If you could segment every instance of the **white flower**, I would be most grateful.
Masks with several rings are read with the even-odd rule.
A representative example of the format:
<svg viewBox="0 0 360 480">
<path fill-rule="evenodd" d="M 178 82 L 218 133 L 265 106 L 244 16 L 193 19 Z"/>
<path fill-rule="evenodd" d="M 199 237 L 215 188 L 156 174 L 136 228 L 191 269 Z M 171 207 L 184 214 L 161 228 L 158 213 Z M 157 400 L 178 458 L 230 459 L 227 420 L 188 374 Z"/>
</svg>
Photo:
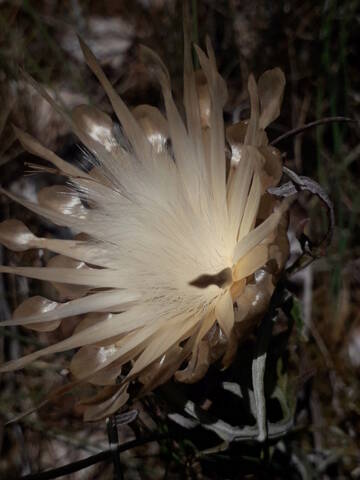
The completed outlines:
<svg viewBox="0 0 360 480">
<path fill-rule="evenodd" d="M 166 109 L 166 118 L 154 107 L 142 105 L 130 112 L 104 75 L 89 48 L 82 44 L 86 61 L 106 91 L 121 126 L 121 131 L 107 115 L 93 107 L 80 106 L 67 118 L 78 137 L 95 157 L 93 170 L 86 172 L 64 161 L 24 132 L 17 130 L 18 138 L 27 150 L 48 161 L 69 180 L 69 187 L 48 187 L 39 193 L 37 205 L 4 191 L 9 197 L 56 224 L 70 227 L 82 239 L 62 240 L 35 237 L 19 220 L 7 220 L 0 225 L 0 241 L 12 250 L 21 251 L 31 248 L 45 248 L 58 254 L 43 268 L 1 266 L 0 271 L 53 282 L 67 302 L 59 303 L 37 296 L 26 300 L 17 310 L 13 318 L 1 325 L 21 325 L 39 330 L 55 329 L 69 317 L 81 316 L 75 331 L 69 338 L 1 366 L 3 372 L 18 369 L 43 356 L 79 347 L 69 367 L 76 378 L 98 385 L 110 386 L 98 405 L 89 407 L 86 418 L 95 419 L 113 412 L 128 400 L 127 387 L 131 381 L 140 381 L 143 393 L 168 380 L 175 372 L 178 380 L 192 382 L 204 375 L 210 362 L 222 357 L 225 365 L 230 362 L 238 343 L 267 307 L 277 275 L 287 257 L 286 220 L 283 214 L 287 207 L 266 193 L 266 189 L 280 180 L 282 167 L 279 152 L 268 145 L 264 128 L 278 116 L 285 82 L 279 68 L 266 72 L 257 84 L 251 75 L 249 82 L 251 118 L 224 131 L 223 108 L 227 95 L 225 83 L 217 71 L 213 50 L 208 41 L 207 54 L 196 48 L 202 71 L 194 73 L 189 44 L 186 38 L 184 74 L 184 103 L 186 118 L 185 123 L 173 101 L 168 72 L 159 58 L 151 50 L 143 49 L 144 58 L 151 63 L 161 85 Z M 231 158 L 227 167 L 225 139 L 231 147 Z M 122 367 L 131 362 L 129 374 L 121 376 Z M 186 360 L 187 369 L 178 370 Z M 120 375 L 120 385 L 114 386 Z"/>
</svg>

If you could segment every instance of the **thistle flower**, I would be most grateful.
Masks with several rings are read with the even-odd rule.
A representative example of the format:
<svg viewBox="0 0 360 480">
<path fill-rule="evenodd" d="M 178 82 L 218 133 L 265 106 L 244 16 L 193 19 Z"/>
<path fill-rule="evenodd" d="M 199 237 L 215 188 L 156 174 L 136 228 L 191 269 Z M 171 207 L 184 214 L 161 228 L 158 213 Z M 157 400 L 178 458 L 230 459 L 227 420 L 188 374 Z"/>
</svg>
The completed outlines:
<svg viewBox="0 0 360 480">
<path fill-rule="evenodd" d="M 41 331 L 53 330 L 70 317 L 78 316 L 78 323 L 72 335 L 59 342 L 1 366 L 2 372 L 20 369 L 42 356 L 77 348 L 69 367 L 76 380 L 103 386 L 103 390 L 87 402 L 86 419 L 94 420 L 113 413 L 127 402 L 129 383 L 137 381 L 142 395 L 173 377 L 182 382 L 195 382 L 203 376 L 212 362 L 220 359 L 225 367 L 230 364 L 238 345 L 253 328 L 266 309 L 288 254 L 286 210 L 289 204 L 268 195 L 267 189 L 278 184 L 282 173 L 281 153 L 268 144 L 265 128 L 278 116 L 285 83 L 283 73 L 277 68 L 264 73 L 257 82 L 251 75 L 248 84 L 251 107 L 250 119 L 224 129 L 223 109 L 227 96 L 226 84 L 217 71 L 213 49 L 207 41 L 207 54 L 195 46 L 201 70 L 194 72 L 189 41 L 185 34 L 184 89 L 185 121 L 174 103 L 168 71 L 157 55 L 148 49 L 143 49 L 144 60 L 150 63 L 162 89 L 166 114 L 149 105 L 141 105 L 130 111 L 108 81 L 89 48 L 80 41 L 86 61 L 108 95 L 119 123 L 115 125 L 110 117 L 96 108 L 85 105 L 79 106 L 68 116 L 43 91 L 43 94 L 67 120 L 80 140 L 93 155 L 93 169 L 86 171 L 64 161 L 24 132 L 16 129 L 17 136 L 25 149 L 51 163 L 54 171 L 68 178 L 68 186 L 53 186 L 40 190 L 36 204 L 2 190 L 9 197 L 39 215 L 58 225 L 69 227 L 76 235 L 73 240 L 38 238 L 21 222 L 11 219 L 0 224 L 0 242 L 16 252 L 33 248 L 48 249 L 56 254 L 44 268 L 1 266 L 0 271 L 52 282 L 66 302 L 57 302 L 38 296 L 27 299 L 3 325 L 19 325 Z"/>
</svg>

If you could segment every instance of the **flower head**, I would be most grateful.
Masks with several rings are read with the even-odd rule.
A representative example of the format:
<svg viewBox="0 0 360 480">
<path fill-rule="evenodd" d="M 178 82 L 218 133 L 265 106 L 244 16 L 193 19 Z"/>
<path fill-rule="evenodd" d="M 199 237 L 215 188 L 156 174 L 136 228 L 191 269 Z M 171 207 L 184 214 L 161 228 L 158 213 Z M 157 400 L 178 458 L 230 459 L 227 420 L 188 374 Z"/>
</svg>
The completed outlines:
<svg viewBox="0 0 360 480">
<path fill-rule="evenodd" d="M 126 403 L 128 385 L 134 381 L 139 382 L 143 394 L 174 376 L 179 381 L 194 382 L 205 374 L 210 363 L 221 358 L 225 366 L 231 362 L 238 345 L 266 309 L 279 273 L 288 255 L 286 215 L 287 203 L 275 199 L 265 191 L 279 182 L 282 170 L 280 152 L 268 144 L 265 128 L 278 116 L 285 83 L 283 74 L 278 68 L 265 72 L 258 82 L 251 75 L 248 84 L 251 107 L 250 119 L 224 129 L 223 109 L 227 96 L 226 84 L 218 73 L 212 46 L 207 41 L 207 54 L 195 46 L 201 69 L 194 73 L 189 42 L 185 34 L 184 95 L 185 121 L 173 101 L 168 70 L 154 52 L 144 48 L 143 57 L 151 66 L 160 83 L 165 103 L 165 115 L 150 105 L 141 105 L 130 111 L 108 81 L 90 50 L 81 42 L 86 61 L 108 95 L 119 123 L 114 123 L 109 116 L 96 108 L 84 105 L 78 107 L 68 116 L 60 110 L 80 140 L 92 154 L 93 168 L 87 172 L 64 161 L 24 132 L 17 130 L 18 138 L 26 149 L 51 163 L 57 173 L 67 177 L 69 185 L 48 187 L 40 191 L 36 205 L 3 190 L 9 197 L 56 224 L 69 227 L 75 234 L 74 240 L 38 238 L 18 220 L 7 220 L 0 225 L 0 241 L 9 248 L 18 251 L 34 248 L 48 249 L 56 254 L 44 268 L 2 266 L 0 271 L 52 282 L 66 302 L 57 302 L 38 296 L 27 299 L 15 312 L 13 318 L 1 325 L 20 325 L 42 331 L 54 329 L 71 317 L 77 316 L 79 322 L 71 336 L 55 344 L 3 365 L 2 372 L 18 369 L 45 355 L 77 348 L 69 368 L 76 379 L 104 386 L 104 392 L 88 406 L 86 418 L 95 419 L 110 414 Z"/>
</svg>

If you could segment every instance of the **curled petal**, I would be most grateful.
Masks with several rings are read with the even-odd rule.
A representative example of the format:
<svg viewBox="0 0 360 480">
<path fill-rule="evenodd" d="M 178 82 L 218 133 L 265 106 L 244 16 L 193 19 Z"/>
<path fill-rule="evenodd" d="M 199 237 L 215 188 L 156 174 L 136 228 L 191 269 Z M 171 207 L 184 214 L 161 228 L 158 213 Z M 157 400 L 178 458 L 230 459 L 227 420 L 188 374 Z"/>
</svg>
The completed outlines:
<svg viewBox="0 0 360 480">
<path fill-rule="evenodd" d="M 206 339 L 202 339 L 198 344 L 196 349 L 193 352 L 192 356 L 185 369 L 176 372 L 175 379 L 183 383 L 194 383 L 198 381 L 203 378 L 207 371 L 210 365 L 210 348 L 209 343 Z"/>
<path fill-rule="evenodd" d="M 21 143 L 25 150 L 46 160 L 53 164 L 57 168 L 61 171 L 60 172 L 67 176 L 74 177 L 87 177 L 87 174 L 81 170 L 58 157 L 55 153 L 49 150 L 42 145 L 34 138 L 25 132 L 18 128 L 14 126 L 14 130 L 17 137 Z"/>
<path fill-rule="evenodd" d="M 113 315 L 112 313 L 98 312 L 93 312 L 95 313 L 90 313 L 85 316 L 78 324 L 75 329 L 74 333 L 78 333 L 85 330 L 90 327 L 104 321 L 110 319 Z M 96 343 L 98 347 L 107 346 L 113 344 L 117 342 L 124 337 L 124 332 L 119 335 L 115 336 L 111 336 L 107 339 Z"/>
<path fill-rule="evenodd" d="M 114 343 L 106 346 L 100 346 L 90 345 L 80 348 L 73 357 L 70 364 L 70 372 L 78 379 L 86 378 L 90 372 L 97 372 L 106 366 L 108 366 L 116 356 L 118 349 Z M 109 377 L 109 382 L 104 384 L 109 384 L 113 383 L 114 377 Z M 121 365 L 116 372 L 118 372 L 116 376 L 121 372 Z M 92 380 L 91 378 L 91 383 L 95 383 Z"/>
<path fill-rule="evenodd" d="M 176 380 L 186 383 L 193 383 L 203 377 L 208 369 L 210 362 L 211 355 L 210 350 L 213 334 L 209 334 L 213 327 L 216 321 L 216 313 L 213 311 L 204 318 L 194 341 L 194 345 L 192 349 L 192 356 L 185 369 L 177 371 L 175 375 Z"/>
<path fill-rule="evenodd" d="M 28 228 L 21 222 L 17 220 L 13 219 L 9 219 L 0 223 L 0 243 L 2 244 L 11 250 L 19 252 L 28 250 L 28 249 L 33 247 L 36 242 L 36 238 Z"/>
<path fill-rule="evenodd" d="M 146 367 L 164 354 L 167 350 L 180 341 L 190 336 L 194 329 L 194 326 L 198 323 L 198 318 L 195 314 L 194 316 L 183 320 L 183 322 L 179 323 L 173 328 L 167 325 L 158 328 L 156 335 L 148 344 L 142 353 L 135 362 L 128 376 L 130 378 L 140 372 Z"/>
<path fill-rule="evenodd" d="M 48 208 L 65 215 L 70 215 L 84 219 L 88 211 L 87 210 L 82 203 L 78 195 L 70 188 L 63 186 L 59 186 L 55 186 L 45 187 L 38 192 L 38 201 L 41 206 Z"/>
<path fill-rule="evenodd" d="M 238 338 L 241 339 L 245 338 L 249 332 L 254 328 L 257 319 L 261 318 L 267 308 L 275 287 L 270 273 L 263 269 L 256 272 L 254 282 L 247 285 L 243 292 L 235 301 L 235 325 L 234 330 Z"/>
<path fill-rule="evenodd" d="M 115 393 L 113 393 L 107 398 L 101 402 L 97 403 L 93 400 L 93 402 L 86 407 L 84 414 L 84 420 L 89 422 L 93 421 L 97 421 L 109 416 L 113 414 L 119 410 L 126 403 L 129 398 L 129 394 L 127 393 L 128 385 L 127 383 L 121 387 L 112 387 L 115 389 Z M 85 406 L 86 404 L 84 401 L 83 403 Z"/>
<path fill-rule="evenodd" d="M 109 151 L 118 146 L 118 142 L 117 142 L 113 132 L 114 125 L 110 117 L 99 109 L 95 107 L 87 105 L 81 105 L 74 108 L 71 114 L 74 123 L 89 136 L 94 140 L 104 146 Z"/>
<path fill-rule="evenodd" d="M 166 144 L 169 137 L 169 128 L 167 122 L 158 109 L 149 105 L 140 105 L 132 110 L 132 113 L 142 128 L 148 140 L 153 147 L 156 153 L 160 153 L 166 149 Z"/>
<path fill-rule="evenodd" d="M 282 176 L 283 172 L 282 170 L 283 164 L 281 156 L 281 152 L 275 148 L 270 146 L 263 146 L 258 148 L 261 155 L 264 159 L 264 163 L 261 176 L 262 178 L 263 189 L 264 191 L 271 187 L 278 185 Z"/>
<path fill-rule="evenodd" d="M 255 247 L 246 255 L 240 259 L 235 268 L 233 274 L 234 281 L 238 281 L 251 275 L 260 268 L 264 266 L 267 262 L 269 258 L 269 246 L 261 244 Z"/>
<path fill-rule="evenodd" d="M 41 296 L 35 296 L 27 299 L 19 305 L 13 314 L 13 319 L 16 320 L 16 319 L 31 316 L 39 316 L 40 319 L 43 314 L 54 311 L 58 307 L 58 303 L 47 299 Z M 60 324 L 62 320 L 52 320 L 54 321 L 42 322 L 36 322 L 29 324 L 23 325 L 35 331 L 44 332 L 51 331 L 56 329 Z"/>
<path fill-rule="evenodd" d="M 56 255 L 49 260 L 47 267 L 56 268 L 61 268 L 68 269 L 70 273 L 72 270 L 77 271 L 85 270 L 90 269 L 84 262 L 80 261 L 61 255 Z M 71 284 L 67 284 L 59 282 L 53 281 L 52 283 L 63 299 L 71 299 L 80 297 L 84 295 L 88 292 L 89 288 L 87 286 Z"/>
<path fill-rule="evenodd" d="M 175 345 L 165 353 L 157 360 L 151 364 L 139 376 L 139 381 L 143 384 L 142 393 L 149 392 L 170 379 L 189 353 L 188 349 L 180 347 L 179 345 Z"/>
<path fill-rule="evenodd" d="M 244 152 L 246 155 L 246 149 L 244 146 L 244 142 L 248 126 L 248 119 L 235 124 L 231 125 L 226 128 L 226 139 L 230 145 L 231 151 L 231 167 L 235 167 L 243 160 Z"/>
<path fill-rule="evenodd" d="M 196 82 L 196 86 L 199 102 L 200 117 L 201 123 L 202 128 L 210 127 L 210 123 L 211 103 L 209 88 L 207 83 L 206 78 L 202 70 L 198 70 L 195 74 Z"/>
</svg>

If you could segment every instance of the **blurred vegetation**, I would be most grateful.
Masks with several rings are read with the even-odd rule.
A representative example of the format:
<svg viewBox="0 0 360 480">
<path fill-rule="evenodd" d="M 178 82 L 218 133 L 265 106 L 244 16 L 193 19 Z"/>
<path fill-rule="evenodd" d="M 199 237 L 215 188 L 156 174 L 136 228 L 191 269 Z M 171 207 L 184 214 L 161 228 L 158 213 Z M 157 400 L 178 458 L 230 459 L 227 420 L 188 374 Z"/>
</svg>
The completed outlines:
<svg viewBox="0 0 360 480">
<path fill-rule="evenodd" d="M 328 255 L 292 278 L 287 286 L 300 299 L 293 305 L 292 313 L 296 328 L 284 335 L 285 328 L 274 334 L 272 357 L 284 387 L 297 396 L 295 426 L 286 437 L 263 447 L 252 444 L 232 444 L 227 448 L 202 452 L 206 443 L 216 443 L 206 430 L 179 439 L 156 442 L 121 454 L 126 479 L 234 478 L 335 479 L 360 478 L 360 224 L 360 157 L 359 124 L 332 123 L 306 131 L 279 144 L 287 166 L 318 181 L 334 201 L 336 228 Z M 159 88 L 139 60 L 138 47 L 142 43 L 155 49 L 169 67 L 177 100 L 181 101 L 182 67 L 182 29 L 181 2 L 173 0 L 65 0 L 2 0 L 0 4 L 0 97 L 3 103 L 0 118 L 0 172 L 2 185 L 21 192 L 31 198 L 38 186 L 50 182 L 46 174 L 24 177 L 24 163 L 34 160 L 21 150 L 11 131 L 10 122 L 21 126 L 71 161 L 81 158 L 76 141 L 56 114 L 23 81 L 18 69 L 24 69 L 52 91 L 69 108 L 88 101 L 111 113 L 110 107 L 99 86 L 86 68 L 79 51 L 75 33 L 79 32 L 95 51 L 112 83 L 129 104 L 150 103 L 162 106 Z M 191 2 L 196 8 L 193 31 L 202 46 L 208 34 L 215 48 L 219 69 L 228 83 L 229 95 L 225 113 L 225 120 L 236 121 L 248 113 L 246 83 L 250 71 L 257 76 L 268 68 L 279 66 L 285 71 L 287 85 L 281 117 L 269 129 L 270 139 L 313 120 L 339 115 L 360 119 L 360 78 L 359 69 L 360 17 L 359 0 L 288 1 L 248 0 L 200 0 Z M 84 425 L 74 410 L 71 396 L 51 409 L 43 409 L 10 426 L 3 425 L 7 420 L 37 405 L 51 388 L 63 382 L 67 355 L 58 355 L 53 362 L 37 362 L 23 372 L 2 376 L 0 406 L 0 477 L 9 479 L 66 463 L 108 447 L 103 424 Z M 120 427 L 120 442 L 149 431 L 167 432 L 173 428 L 162 414 L 162 400 L 152 396 L 140 405 L 144 417 L 138 424 Z M 10 359 L 67 332 L 38 335 L 14 328 L 3 332 L 0 341 L 0 359 Z M 29 294 L 44 293 L 44 287 L 33 281 L 7 277 L 2 282 L 1 316 L 5 318 Z M 298 200 L 299 218 L 309 218 L 309 235 L 319 239 L 327 227 L 326 213 L 316 200 L 305 195 Z M 31 224 L 34 233 L 52 229 L 58 235 L 67 235 L 2 197 L 0 219 L 15 217 Z M 45 260 L 33 251 L 19 254 L 1 250 L 3 263 L 42 264 Z M 68 478 L 112 478 L 111 464 L 93 467 Z M 288 373 L 283 372 L 282 363 L 286 357 Z M 245 360 L 232 368 L 244 369 Z"/>
</svg>

